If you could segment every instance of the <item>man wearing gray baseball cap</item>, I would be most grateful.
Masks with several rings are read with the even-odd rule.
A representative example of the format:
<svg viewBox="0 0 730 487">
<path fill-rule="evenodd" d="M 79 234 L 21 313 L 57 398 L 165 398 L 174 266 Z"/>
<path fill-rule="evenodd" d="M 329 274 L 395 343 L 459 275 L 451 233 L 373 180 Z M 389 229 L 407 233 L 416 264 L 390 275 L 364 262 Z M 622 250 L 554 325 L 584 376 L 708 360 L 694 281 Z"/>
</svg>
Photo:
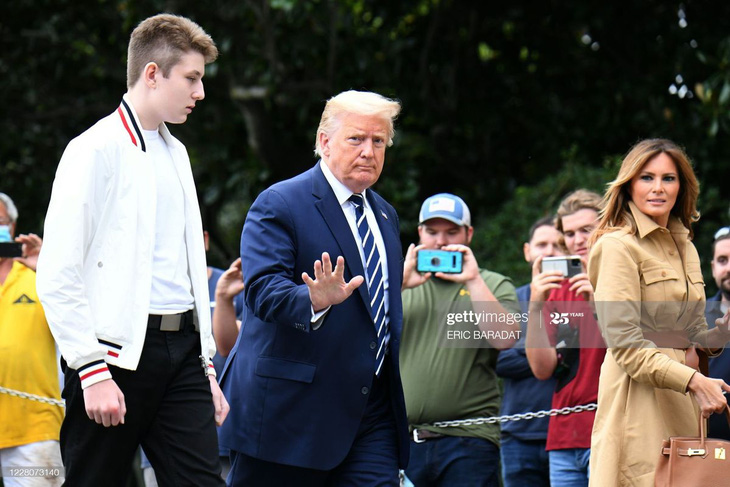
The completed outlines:
<svg viewBox="0 0 730 487">
<path fill-rule="evenodd" d="M 499 426 L 495 424 L 451 427 L 435 427 L 434 422 L 498 415 L 501 398 L 495 367 L 498 350 L 511 347 L 518 336 L 519 322 L 506 326 L 504 321 L 494 320 L 490 323 L 476 319 L 476 315 L 519 316 L 520 310 L 514 286 L 509 278 L 479 267 L 470 245 L 474 233 L 469 209 L 464 200 L 454 194 L 442 193 L 426 198 L 420 210 L 418 227 L 419 245 L 410 244 L 405 260 L 402 298 L 404 315 L 400 363 L 408 417 L 412 438 L 410 461 L 406 474 L 415 485 L 499 485 Z M 452 326 L 457 318 L 465 331 Z"/>
</svg>

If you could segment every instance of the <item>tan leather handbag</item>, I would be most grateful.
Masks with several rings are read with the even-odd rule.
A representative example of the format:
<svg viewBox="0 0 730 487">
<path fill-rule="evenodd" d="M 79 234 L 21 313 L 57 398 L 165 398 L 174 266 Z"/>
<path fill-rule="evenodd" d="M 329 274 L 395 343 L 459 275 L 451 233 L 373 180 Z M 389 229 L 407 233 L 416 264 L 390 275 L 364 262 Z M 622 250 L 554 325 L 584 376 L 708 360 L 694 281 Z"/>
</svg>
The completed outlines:
<svg viewBox="0 0 730 487">
<path fill-rule="evenodd" d="M 700 415 L 700 437 L 671 437 L 663 442 L 662 450 L 655 474 L 655 487 L 725 487 L 730 486 L 730 441 L 710 438 L 706 438 L 705 420 Z M 730 407 L 726 406 L 724 413 L 730 425 Z"/>
</svg>

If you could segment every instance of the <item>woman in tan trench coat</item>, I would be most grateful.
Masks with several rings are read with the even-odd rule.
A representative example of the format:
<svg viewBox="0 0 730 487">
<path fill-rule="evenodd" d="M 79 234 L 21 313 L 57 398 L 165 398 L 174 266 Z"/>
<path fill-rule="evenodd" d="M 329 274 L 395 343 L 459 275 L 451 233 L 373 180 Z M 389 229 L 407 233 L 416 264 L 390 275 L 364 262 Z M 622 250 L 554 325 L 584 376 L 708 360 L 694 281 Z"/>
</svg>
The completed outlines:
<svg viewBox="0 0 730 487">
<path fill-rule="evenodd" d="M 616 180 L 610 183 L 604 197 L 604 208 L 589 259 L 589 276 L 594 287 L 599 326 L 609 349 L 601 369 L 597 412 L 592 434 L 590 468 L 590 486 L 654 486 L 654 474 L 663 438 L 698 435 L 699 412 L 706 417 L 725 406 L 723 390 L 730 391 L 730 387 L 721 380 L 706 377 L 697 371 L 697 355 L 692 343 L 711 354 L 719 352 L 729 337 L 726 314 L 723 325 L 708 332 L 704 314 L 705 294 L 698 253 L 692 243 L 691 225 L 699 216 L 696 208 L 699 186 L 687 157 L 681 149 L 668 140 L 652 139 L 637 143 L 625 157 Z"/>
</svg>

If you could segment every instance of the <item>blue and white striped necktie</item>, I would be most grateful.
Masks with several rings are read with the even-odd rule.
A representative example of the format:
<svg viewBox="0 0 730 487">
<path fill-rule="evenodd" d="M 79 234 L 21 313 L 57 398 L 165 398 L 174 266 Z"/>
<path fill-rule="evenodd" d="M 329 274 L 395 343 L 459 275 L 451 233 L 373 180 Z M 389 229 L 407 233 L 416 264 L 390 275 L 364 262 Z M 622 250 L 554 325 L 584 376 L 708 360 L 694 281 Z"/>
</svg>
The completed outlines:
<svg viewBox="0 0 730 487">
<path fill-rule="evenodd" d="M 388 318 L 385 308 L 385 286 L 382 261 L 372 232 L 368 224 L 364 211 L 364 202 L 363 195 L 355 192 L 348 200 L 354 205 L 358 231 L 361 238 L 365 259 L 366 277 L 370 299 L 370 308 L 377 335 L 376 369 L 375 376 L 380 375 L 390 336 Z"/>
</svg>

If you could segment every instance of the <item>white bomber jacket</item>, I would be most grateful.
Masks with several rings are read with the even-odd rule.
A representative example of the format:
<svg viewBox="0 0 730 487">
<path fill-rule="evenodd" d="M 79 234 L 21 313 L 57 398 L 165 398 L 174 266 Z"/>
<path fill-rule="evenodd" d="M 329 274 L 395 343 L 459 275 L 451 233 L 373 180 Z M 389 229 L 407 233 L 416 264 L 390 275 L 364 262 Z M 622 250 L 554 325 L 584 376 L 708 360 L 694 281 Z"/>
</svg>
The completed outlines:
<svg viewBox="0 0 730 487">
<path fill-rule="evenodd" d="M 139 120 L 126 94 L 119 108 L 70 142 L 62 157 L 57 170 L 45 223 L 44 240 L 37 267 L 37 289 L 50 329 L 68 366 L 78 371 L 83 388 L 112 377 L 106 363 L 134 371 L 139 362 L 145 338 L 150 300 L 157 200 L 154 168 L 148 158 Z M 190 162 L 184 145 L 170 134 L 165 124 L 160 124 L 160 133 L 170 150 L 184 192 L 185 236 L 188 262 L 206 374 L 215 374 L 211 360 L 216 350 L 211 333 L 210 308 L 202 223 Z"/>
</svg>

